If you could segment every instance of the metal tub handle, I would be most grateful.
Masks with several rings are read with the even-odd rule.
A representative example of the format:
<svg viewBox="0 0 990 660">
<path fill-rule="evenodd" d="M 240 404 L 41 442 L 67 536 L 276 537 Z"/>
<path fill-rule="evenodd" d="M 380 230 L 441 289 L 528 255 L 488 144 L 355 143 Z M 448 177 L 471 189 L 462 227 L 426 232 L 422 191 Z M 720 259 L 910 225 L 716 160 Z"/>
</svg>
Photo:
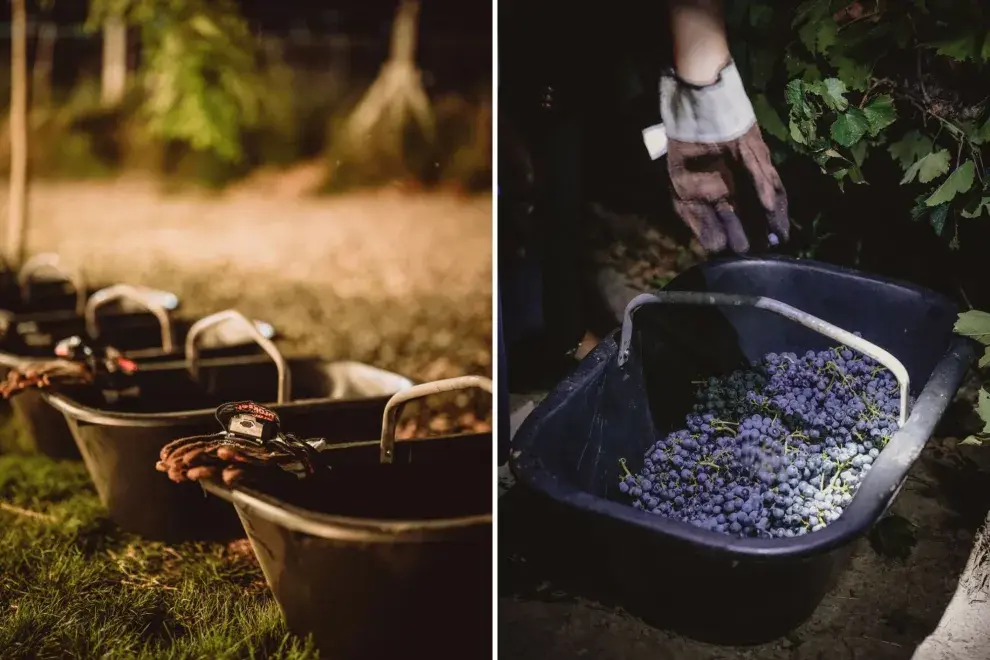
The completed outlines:
<svg viewBox="0 0 990 660">
<path fill-rule="evenodd" d="M 261 332 L 256 325 L 237 310 L 229 309 L 205 317 L 197 321 L 190 327 L 185 342 L 185 352 L 187 360 L 187 367 L 193 379 L 198 379 L 199 371 L 199 353 L 197 341 L 206 329 L 227 322 L 234 322 L 243 325 L 246 332 L 271 358 L 276 365 L 277 373 L 277 404 L 281 405 L 289 402 L 291 394 L 291 377 L 289 368 L 284 358 L 274 343 Z"/>
<path fill-rule="evenodd" d="M 892 354 L 865 339 L 826 321 L 777 300 L 760 296 L 699 292 L 662 291 L 654 293 L 639 294 L 628 303 L 624 313 L 618 357 L 619 366 L 624 365 L 629 358 L 632 338 L 632 313 L 643 304 L 674 304 L 708 306 L 749 306 L 773 312 L 831 338 L 872 358 L 889 369 L 896 376 L 900 389 L 900 402 L 899 425 L 904 427 L 907 417 L 907 406 L 909 387 L 909 375 L 903 364 Z"/>
<path fill-rule="evenodd" d="M 172 326 L 168 311 L 152 296 L 146 294 L 147 289 L 125 284 L 117 284 L 100 290 L 94 293 L 85 304 L 83 315 L 87 334 L 94 339 L 98 337 L 100 333 L 97 312 L 99 308 L 114 301 L 125 300 L 132 302 L 148 310 L 159 322 L 161 333 L 161 345 L 163 353 L 172 353 L 174 345 Z"/>
<path fill-rule="evenodd" d="M 414 400 L 437 394 L 466 389 L 477 388 L 493 394 L 492 380 L 478 376 L 463 376 L 416 385 L 394 394 L 386 404 L 383 415 L 382 430 L 380 445 L 380 463 L 392 463 L 394 459 L 395 436 L 399 413 L 402 405 Z"/>
<path fill-rule="evenodd" d="M 59 255 L 52 253 L 41 253 L 29 258 L 17 273 L 17 280 L 21 296 L 24 302 L 29 302 L 31 298 L 32 285 L 38 273 L 45 270 L 52 271 L 64 277 L 72 286 L 76 295 L 76 301 L 75 310 L 77 314 L 83 315 L 86 302 L 86 288 L 85 281 L 80 271 L 62 264 Z"/>
</svg>

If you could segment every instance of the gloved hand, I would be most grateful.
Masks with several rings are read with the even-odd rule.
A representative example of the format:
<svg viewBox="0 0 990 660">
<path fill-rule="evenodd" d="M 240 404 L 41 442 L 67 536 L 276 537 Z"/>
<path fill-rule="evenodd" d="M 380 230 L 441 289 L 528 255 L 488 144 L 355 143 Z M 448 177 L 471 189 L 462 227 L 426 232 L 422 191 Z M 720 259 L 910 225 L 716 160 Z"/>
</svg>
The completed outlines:
<svg viewBox="0 0 990 660">
<path fill-rule="evenodd" d="M 785 191 L 758 126 L 752 106 L 735 65 L 730 61 L 721 71 L 716 82 L 700 87 L 686 82 L 671 74 L 661 77 L 661 115 L 668 139 L 667 158 L 676 212 L 691 229 L 705 250 L 714 253 L 728 249 L 738 254 L 748 251 L 750 243 L 738 214 L 737 184 L 753 186 L 764 212 L 769 229 L 781 241 L 786 241 L 789 233 L 788 205 Z M 743 173 L 743 181 L 736 180 Z M 767 238 L 774 245 L 774 237 Z"/>
</svg>

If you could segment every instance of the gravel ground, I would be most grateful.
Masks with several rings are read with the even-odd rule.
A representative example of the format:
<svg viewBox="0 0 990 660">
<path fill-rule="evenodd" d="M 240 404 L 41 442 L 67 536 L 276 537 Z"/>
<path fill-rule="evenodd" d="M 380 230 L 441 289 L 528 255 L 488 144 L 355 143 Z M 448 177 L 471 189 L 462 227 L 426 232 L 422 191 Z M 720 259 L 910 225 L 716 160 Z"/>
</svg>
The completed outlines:
<svg viewBox="0 0 990 660">
<path fill-rule="evenodd" d="M 276 324 L 288 352 L 364 361 L 423 380 L 466 374 L 492 375 L 491 197 L 412 193 L 390 190 L 317 198 L 277 195 L 268 189 L 244 188 L 225 194 L 166 194 L 154 184 L 136 179 L 99 183 L 37 183 L 32 187 L 29 253 L 53 250 L 80 267 L 89 280 L 102 284 L 124 281 L 172 290 L 182 298 L 182 314 L 195 317 L 230 307 Z"/>
</svg>

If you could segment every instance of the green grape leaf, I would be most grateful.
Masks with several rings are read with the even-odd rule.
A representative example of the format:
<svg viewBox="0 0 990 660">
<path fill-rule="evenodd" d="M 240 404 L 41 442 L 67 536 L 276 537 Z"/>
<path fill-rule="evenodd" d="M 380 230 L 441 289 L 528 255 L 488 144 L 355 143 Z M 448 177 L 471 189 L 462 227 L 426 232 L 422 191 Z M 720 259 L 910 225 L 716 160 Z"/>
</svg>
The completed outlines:
<svg viewBox="0 0 990 660">
<path fill-rule="evenodd" d="M 798 29 L 798 36 L 801 42 L 812 55 L 824 55 L 836 43 L 838 36 L 838 26 L 832 17 L 826 13 L 815 19 L 809 20 Z"/>
<path fill-rule="evenodd" d="M 831 62 L 836 68 L 837 77 L 843 81 L 850 90 L 864 92 L 868 89 L 871 71 L 871 66 L 867 64 L 846 56 L 836 55 L 831 58 Z"/>
<path fill-rule="evenodd" d="M 981 419 L 984 423 L 983 433 L 990 433 L 990 394 L 983 389 L 981 389 L 979 395 L 977 411 Z"/>
<path fill-rule="evenodd" d="M 870 145 L 868 141 L 862 140 L 853 145 L 850 149 L 853 160 L 857 166 L 862 166 L 866 156 L 868 149 Z"/>
<path fill-rule="evenodd" d="M 862 111 L 857 108 L 851 108 L 847 112 L 840 114 L 831 127 L 831 136 L 840 145 L 848 148 L 863 138 L 866 134 L 869 128 L 869 123 Z"/>
<path fill-rule="evenodd" d="M 980 127 L 978 128 L 973 127 L 970 131 L 967 131 L 967 137 L 975 144 L 979 145 L 990 141 L 990 118 Z"/>
<path fill-rule="evenodd" d="M 891 144 L 888 149 L 892 157 L 901 165 L 902 169 L 907 169 L 919 159 L 932 152 L 933 148 L 933 141 L 916 130 L 911 130 L 900 140 Z"/>
<path fill-rule="evenodd" d="M 990 209 L 990 197 L 982 196 L 974 199 L 974 201 L 961 211 L 961 215 L 965 218 L 970 219 L 979 217 L 983 215 L 984 209 Z"/>
<path fill-rule="evenodd" d="M 776 111 L 771 105 L 765 94 L 754 94 L 753 101 L 754 111 L 759 125 L 763 131 L 781 140 L 786 140 L 788 135 L 788 129 Z"/>
<path fill-rule="evenodd" d="M 978 363 L 978 368 L 986 368 L 990 363 L 990 348 L 986 348 L 984 353 L 981 357 Z"/>
<path fill-rule="evenodd" d="M 951 58 L 957 61 L 963 61 L 975 57 L 977 49 L 976 36 L 970 32 L 953 39 L 939 40 L 926 45 L 934 49 L 937 54 Z"/>
<path fill-rule="evenodd" d="M 946 226 L 946 222 L 949 215 L 949 204 L 943 204 L 933 209 L 929 218 L 929 223 L 936 235 L 940 237 L 943 236 Z"/>
<path fill-rule="evenodd" d="M 967 160 L 964 164 L 955 169 L 925 202 L 927 206 L 932 207 L 949 202 L 959 194 L 967 192 L 972 186 L 975 178 L 975 168 L 972 160 Z"/>
<path fill-rule="evenodd" d="M 983 441 L 976 437 L 971 435 L 967 437 L 958 443 L 961 446 L 965 446 L 969 445 L 976 446 L 983 446 Z"/>
<path fill-rule="evenodd" d="M 837 78 L 827 78 L 814 86 L 814 89 L 830 109 L 841 112 L 846 110 L 849 104 L 844 95 L 848 90 L 844 82 Z"/>
<path fill-rule="evenodd" d="M 979 310 L 969 310 L 959 314 L 954 325 L 954 332 L 959 335 L 973 339 L 987 346 L 990 346 L 990 313 Z"/>
<path fill-rule="evenodd" d="M 890 125 L 895 121 L 897 114 L 893 104 L 893 98 L 889 95 L 884 94 L 874 98 L 862 108 L 869 124 L 869 132 L 872 137 L 876 137 L 880 131 Z"/>
<path fill-rule="evenodd" d="M 904 185 L 913 181 L 917 178 L 920 183 L 928 183 L 949 171 L 951 155 L 948 150 L 939 150 L 939 151 L 928 153 L 909 167 L 899 184 Z"/>
<path fill-rule="evenodd" d="M 788 105 L 801 114 L 807 114 L 810 109 L 805 98 L 805 86 L 802 80 L 798 79 L 790 80 L 785 89 L 785 98 Z"/>
</svg>

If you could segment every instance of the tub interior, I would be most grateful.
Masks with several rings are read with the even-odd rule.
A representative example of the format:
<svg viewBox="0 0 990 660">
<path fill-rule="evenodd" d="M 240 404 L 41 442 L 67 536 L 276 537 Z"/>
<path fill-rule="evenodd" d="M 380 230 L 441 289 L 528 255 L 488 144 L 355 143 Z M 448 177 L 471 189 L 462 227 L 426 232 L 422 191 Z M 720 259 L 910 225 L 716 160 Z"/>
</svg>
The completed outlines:
<svg viewBox="0 0 990 660">
<path fill-rule="evenodd" d="M 822 350 L 837 342 L 771 312 L 750 307 L 709 307 L 651 304 L 636 310 L 631 359 L 625 369 L 617 366 L 616 334 L 598 346 L 578 372 L 557 390 L 565 394 L 531 429 L 527 451 L 551 475 L 600 498 L 619 498 L 620 458 L 634 474 L 642 467 L 645 451 L 661 436 L 681 426 L 694 401 L 698 380 L 730 373 L 771 352 Z M 673 280 L 667 289 L 737 293 L 770 297 L 789 304 L 850 331 L 855 331 L 900 359 L 911 376 L 911 394 L 917 396 L 949 346 L 957 310 L 948 299 L 904 285 L 881 282 L 847 271 L 800 261 L 752 259 L 710 263 L 691 270 Z"/>
<path fill-rule="evenodd" d="M 215 408 L 229 401 L 250 400 L 262 403 L 274 403 L 277 398 L 277 371 L 273 362 L 265 354 L 202 360 L 198 380 L 194 380 L 183 361 L 142 364 L 133 381 L 141 388 L 137 397 L 122 397 L 113 403 L 107 403 L 101 391 L 85 386 L 60 387 L 59 394 L 79 405 L 106 412 L 148 414 L 195 411 Z M 328 400 L 360 399 L 389 396 L 409 385 L 408 381 L 400 376 L 360 363 L 339 362 L 333 363 L 317 359 L 288 359 L 287 363 L 291 378 L 291 401 L 315 399 Z"/>
<path fill-rule="evenodd" d="M 382 465 L 379 461 L 379 445 L 373 442 L 358 446 L 342 446 L 323 451 L 322 458 L 333 467 L 329 470 L 302 480 L 255 486 L 257 492 L 306 512 L 309 517 L 338 516 L 376 520 L 434 520 L 488 514 L 492 512 L 492 475 L 491 460 L 492 438 L 489 432 L 397 442 L 394 463 Z"/>
</svg>

